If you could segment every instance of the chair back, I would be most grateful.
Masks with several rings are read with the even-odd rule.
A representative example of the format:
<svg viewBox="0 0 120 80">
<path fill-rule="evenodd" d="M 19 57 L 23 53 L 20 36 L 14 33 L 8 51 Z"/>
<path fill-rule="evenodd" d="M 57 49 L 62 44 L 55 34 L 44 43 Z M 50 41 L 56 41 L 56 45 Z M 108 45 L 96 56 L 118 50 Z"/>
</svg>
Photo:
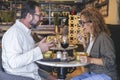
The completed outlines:
<svg viewBox="0 0 120 80">
<path fill-rule="evenodd" d="M 0 48 L 0 71 L 4 71 L 4 70 L 2 66 L 2 50 Z"/>
</svg>

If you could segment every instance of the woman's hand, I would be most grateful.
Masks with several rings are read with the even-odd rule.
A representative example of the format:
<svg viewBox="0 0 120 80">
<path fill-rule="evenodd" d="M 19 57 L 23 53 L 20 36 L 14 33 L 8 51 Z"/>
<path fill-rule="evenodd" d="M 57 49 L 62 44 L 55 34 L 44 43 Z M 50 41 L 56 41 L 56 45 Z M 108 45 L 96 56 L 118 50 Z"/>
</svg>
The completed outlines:
<svg viewBox="0 0 120 80">
<path fill-rule="evenodd" d="M 83 63 L 88 63 L 88 57 L 86 56 L 80 56 L 80 62 Z"/>
<path fill-rule="evenodd" d="M 77 39 L 82 43 L 85 48 L 86 46 L 86 41 L 84 37 L 84 35 L 83 37 L 80 33 L 77 35 Z"/>
<path fill-rule="evenodd" d="M 93 64 L 93 62 L 92 59 L 94 59 L 87 56 L 80 56 L 80 62 L 83 63 Z"/>
</svg>

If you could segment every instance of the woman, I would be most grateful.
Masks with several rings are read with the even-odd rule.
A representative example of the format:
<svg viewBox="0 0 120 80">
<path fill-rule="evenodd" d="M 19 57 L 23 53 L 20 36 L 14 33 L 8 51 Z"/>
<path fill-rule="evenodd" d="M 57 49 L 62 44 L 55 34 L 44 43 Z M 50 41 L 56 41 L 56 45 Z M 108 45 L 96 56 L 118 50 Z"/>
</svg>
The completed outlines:
<svg viewBox="0 0 120 80">
<path fill-rule="evenodd" d="M 94 8 L 90 7 L 88 7 L 81 11 L 79 23 L 80 25 L 83 29 L 84 34 L 88 35 L 88 43 L 87 43 L 85 38 L 80 34 L 78 35 L 78 39 L 83 45 L 85 50 L 89 55 L 89 57 L 81 56 L 80 59 L 81 62 L 88 63 L 88 64 L 89 65 L 85 66 L 87 70 L 87 72 L 83 73 L 83 74 L 72 78 L 71 80 L 117 80 L 116 68 L 115 59 L 116 59 L 115 55 L 115 51 L 113 42 L 111 38 L 110 37 L 110 33 L 106 25 L 105 26 L 105 22 L 102 15 L 101 15 L 99 11 Z"/>
</svg>

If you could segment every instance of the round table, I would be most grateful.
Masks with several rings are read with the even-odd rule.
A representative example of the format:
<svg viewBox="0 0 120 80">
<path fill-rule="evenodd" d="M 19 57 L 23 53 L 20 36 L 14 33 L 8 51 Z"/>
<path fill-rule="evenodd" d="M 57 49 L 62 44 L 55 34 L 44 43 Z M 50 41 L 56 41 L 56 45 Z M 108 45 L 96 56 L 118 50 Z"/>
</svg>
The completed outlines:
<svg viewBox="0 0 120 80">
<path fill-rule="evenodd" d="M 73 67 L 84 66 L 88 64 L 77 62 L 79 61 L 73 60 L 75 61 L 65 62 L 51 62 L 47 61 L 49 62 L 45 61 L 47 62 L 38 60 L 37 62 L 36 60 L 37 63 L 48 66 L 57 67 Z"/>
<path fill-rule="evenodd" d="M 69 67 L 73 67 L 84 66 L 88 64 L 77 62 L 79 61 L 73 60 L 75 61 L 65 62 L 51 62 L 47 61 L 49 62 L 45 61 L 41 61 L 40 60 L 36 61 L 38 64 L 40 64 L 48 66 L 57 67 L 57 73 L 58 79 L 66 80 L 65 79 L 68 72 L 67 71 Z"/>
</svg>

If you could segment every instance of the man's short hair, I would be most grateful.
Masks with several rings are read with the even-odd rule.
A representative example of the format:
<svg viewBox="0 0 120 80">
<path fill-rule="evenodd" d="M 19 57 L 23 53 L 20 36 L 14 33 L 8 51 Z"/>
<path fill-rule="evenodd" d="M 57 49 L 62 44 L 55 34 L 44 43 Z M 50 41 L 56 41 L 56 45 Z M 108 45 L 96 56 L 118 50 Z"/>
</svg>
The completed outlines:
<svg viewBox="0 0 120 80">
<path fill-rule="evenodd" d="M 27 13 L 34 14 L 35 12 L 35 7 L 40 5 L 39 4 L 39 3 L 35 1 L 28 1 L 22 4 L 21 14 L 21 18 L 25 18 L 27 14 Z"/>
</svg>

